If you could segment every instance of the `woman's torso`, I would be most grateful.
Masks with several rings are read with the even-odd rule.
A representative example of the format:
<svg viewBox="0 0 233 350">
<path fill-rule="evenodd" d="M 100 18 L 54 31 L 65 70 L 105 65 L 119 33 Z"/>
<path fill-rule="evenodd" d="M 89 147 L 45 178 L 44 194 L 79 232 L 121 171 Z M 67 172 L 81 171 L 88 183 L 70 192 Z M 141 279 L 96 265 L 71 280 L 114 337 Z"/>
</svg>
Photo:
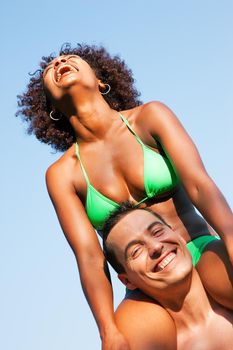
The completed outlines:
<svg viewBox="0 0 233 350">
<path fill-rule="evenodd" d="M 133 110 L 123 112 L 123 116 L 127 119 L 133 132 L 126 125 L 119 115 L 111 129 L 104 139 L 93 142 L 85 143 L 79 143 L 78 150 L 82 165 L 80 165 L 80 161 L 77 156 L 77 150 L 74 144 L 61 159 L 64 165 L 72 172 L 73 184 L 77 194 L 81 200 L 84 206 L 86 206 L 87 195 L 88 191 L 88 181 L 92 188 L 102 196 L 117 204 L 129 200 L 137 203 L 144 199 L 147 195 L 145 188 L 144 170 L 145 166 L 145 155 L 142 146 L 133 133 L 134 131 L 145 145 L 156 153 L 166 157 L 158 142 L 157 143 L 145 128 L 138 128 L 135 121 L 137 114 Z M 143 203 L 159 214 L 171 225 L 173 229 L 181 234 L 187 241 L 204 234 L 209 234 L 209 229 L 206 223 L 196 212 L 193 206 L 181 185 L 171 186 L 170 190 L 158 194 L 154 197 L 148 199 Z"/>
</svg>

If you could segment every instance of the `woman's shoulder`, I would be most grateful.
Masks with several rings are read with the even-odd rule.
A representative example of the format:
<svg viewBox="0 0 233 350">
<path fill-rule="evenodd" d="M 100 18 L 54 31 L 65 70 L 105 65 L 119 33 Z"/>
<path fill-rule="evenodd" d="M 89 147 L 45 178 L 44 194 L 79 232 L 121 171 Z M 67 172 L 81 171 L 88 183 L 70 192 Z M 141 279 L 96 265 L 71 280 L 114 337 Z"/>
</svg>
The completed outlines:
<svg viewBox="0 0 233 350">
<path fill-rule="evenodd" d="M 149 117 L 158 115 L 162 113 L 167 113 L 165 112 L 171 111 L 168 106 L 162 102 L 154 100 L 135 107 L 131 109 L 123 111 L 124 114 L 129 121 L 131 120 L 135 122 L 137 122 L 141 121 L 141 120 Z"/>
<path fill-rule="evenodd" d="M 46 172 L 46 180 L 50 180 L 63 179 L 63 181 L 69 181 L 73 178 L 71 178 L 72 174 L 72 169 L 75 165 L 77 162 L 77 160 L 75 152 L 75 145 L 72 145 L 64 154 L 53 163 L 49 166 Z"/>
<path fill-rule="evenodd" d="M 158 116 L 162 114 L 165 114 L 172 111 L 170 109 L 165 103 L 158 101 L 150 101 L 150 102 L 143 104 L 138 117 L 144 118 L 148 116 L 148 117 L 152 116 L 154 117 Z"/>
<path fill-rule="evenodd" d="M 125 117 L 127 118 L 131 126 L 136 130 L 140 130 L 146 134 L 152 134 L 155 136 L 163 124 L 168 122 L 172 114 L 174 116 L 173 112 L 162 102 L 158 101 L 151 101 L 144 104 L 123 112 Z"/>
</svg>

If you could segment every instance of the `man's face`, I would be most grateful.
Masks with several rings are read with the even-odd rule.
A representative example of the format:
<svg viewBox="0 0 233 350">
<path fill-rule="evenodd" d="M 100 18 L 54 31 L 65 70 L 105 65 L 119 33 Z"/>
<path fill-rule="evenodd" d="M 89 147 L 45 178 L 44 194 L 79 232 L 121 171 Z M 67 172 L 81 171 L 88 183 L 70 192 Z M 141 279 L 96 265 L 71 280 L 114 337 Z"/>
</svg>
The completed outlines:
<svg viewBox="0 0 233 350">
<path fill-rule="evenodd" d="M 151 213 L 144 210 L 137 209 L 126 215 L 114 226 L 109 235 L 107 241 L 113 248 L 118 259 L 125 268 L 126 273 L 118 276 L 126 284 L 129 289 L 139 288 L 147 294 L 159 300 L 160 296 L 165 297 L 164 292 L 169 293 L 175 291 L 174 287 L 178 287 L 190 274 L 192 270 L 192 264 L 190 255 L 186 248 L 184 239 L 181 237 Z"/>
</svg>

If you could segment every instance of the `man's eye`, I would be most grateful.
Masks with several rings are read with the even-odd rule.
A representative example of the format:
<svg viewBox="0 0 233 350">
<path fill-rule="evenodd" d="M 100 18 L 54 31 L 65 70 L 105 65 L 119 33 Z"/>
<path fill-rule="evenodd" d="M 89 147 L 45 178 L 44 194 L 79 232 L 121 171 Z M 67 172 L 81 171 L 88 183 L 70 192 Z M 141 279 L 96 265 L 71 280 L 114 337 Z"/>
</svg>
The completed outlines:
<svg viewBox="0 0 233 350">
<path fill-rule="evenodd" d="M 132 258 L 136 258 L 140 253 L 141 249 L 141 247 L 138 247 L 136 248 L 132 251 L 131 256 Z"/>
<path fill-rule="evenodd" d="M 153 231 L 152 231 L 151 235 L 152 233 L 152 236 L 159 236 L 163 233 L 163 229 L 161 228 L 159 229 L 157 229 Z"/>
</svg>

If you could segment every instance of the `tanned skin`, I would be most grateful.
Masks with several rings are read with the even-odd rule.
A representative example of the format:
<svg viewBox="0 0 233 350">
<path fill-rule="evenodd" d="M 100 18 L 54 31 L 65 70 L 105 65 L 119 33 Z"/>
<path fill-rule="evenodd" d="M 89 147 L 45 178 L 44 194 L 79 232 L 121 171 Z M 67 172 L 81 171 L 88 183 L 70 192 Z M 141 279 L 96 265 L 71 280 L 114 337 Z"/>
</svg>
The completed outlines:
<svg viewBox="0 0 233 350">
<path fill-rule="evenodd" d="M 125 270 L 117 276 L 131 290 L 139 289 L 161 304 L 173 319 L 176 327 L 177 334 L 175 335 L 178 350 L 194 349 L 225 350 L 231 350 L 233 342 L 233 311 L 222 306 L 206 293 L 197 271 L 193 268 L 191 257 L 186 247 L 186 242 L 167 225 L 152 213 L 141 209 L 136 209 L 124 215 L 112 228 L 107 238 L 107 248 L 110 246 L 117 260 Z M 146 334 L 128 332 L 127 336 L 132 350 L 147 350 L 172 348 L 174 333 L 168 332 L 167 320 L 144 319 L 143 312 L 140 317 L 148 324 Z M 124 326 L 124 315 L 119 307 L 117 312 L 119 327 L 123 332 L 128 325 Z M 137 324 L 137 319 L 133 322 Z M 177 346 L 173 345 L 173 350 Z M 131 326 L 127 327 L 131 330 Z"/>
<path fill-rule="evenodd" d="M 78 56 L 58 56 L 50 63 L 44 73 L 44 89 L 55 110 L 59 110 L 69 121 L 75 132 L 82 161 L 91 183 L 97 190 L 117 203 L 128 200 L 136 202 L 145 197 L 143 177 L 143 153 L 140 145 L 121 119 L 118 112 L 110 108 L 99 91 L 99 86 L 103 87 L 105 82 L 101 82 L 87 63 Z M 171 225 L 175 232 L 179 232 L 186 241 L 203 234 L 213 234 L 212 230 L 201 217 L 196 214 L 193 203 L 213 228 L 220 234 L 224 241 L 231 259 L 233 260 L 233 218 L 232 213 L 221 193 L 206 172 L 194 145 L 176 117 L 170 109 L 158 102 L 152 102 L 132 109 L 121 112 L 144 143 L 156 152 L 160 152 L 159 142 L 173 162 L 183 184 L 161 198 L 155 198 L 144 204 L 162 215 Z M 73 144 L 59 160 L 49 167 L 46 176 L 48 190 L 64 233 L 76 257 L 84 292 L 97 322 L 102 340 L 102 350 L 128 350 L 127 341 L 117 327 L 113 309 L 112 287 L 104 270 L 104 257 L 95 232 L 86 214 L 85 205 L 87 186 Z M 230 263 L 224 244 L 210 244 L 203 255 L 197 267 L 203 282 L 210 293 L 226 306 L 233 307 L 232 298 L 232 284 L 228 272 Z M 165 317 L 163 308 L 150 302 L 131 300 L 129 304 L 122 305 L 122 313 L 127 312 L 128 324 L 138 311 L 138 321 L 143 310 L 145 319 L 154 317 L 154 307 L 158 316 Z M 146 324 L 142 319 L 138 326 L 142 332 L 146 331 Z M 221 280 L 217 288 L 216 279 Z M 58 82 L 58 72 L 62 76 Z M 134 311 L 128 312 L 129 307 Z M 154 137 L 158 140 L 156 144 Z"/>
</svg>

